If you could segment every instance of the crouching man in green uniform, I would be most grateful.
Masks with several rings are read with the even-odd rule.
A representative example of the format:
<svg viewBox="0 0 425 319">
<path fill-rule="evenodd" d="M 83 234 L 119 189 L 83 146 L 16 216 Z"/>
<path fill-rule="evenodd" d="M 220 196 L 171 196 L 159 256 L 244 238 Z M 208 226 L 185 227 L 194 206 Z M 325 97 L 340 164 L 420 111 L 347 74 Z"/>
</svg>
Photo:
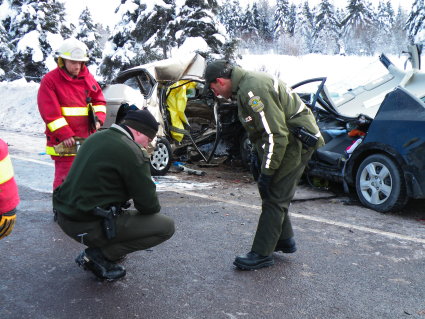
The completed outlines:
<svg viewBox="0 0 425 319">
<path fill-rule="evenodd" d="M 293 230 L 288 213 L 288 209 L 304 169 L 314 150 L 324 144 L 323 140 L 313 114 L 296 93 L 292 92 L 282 81 L 275 79 L 263 73 L 246 71 L 224 60 L 217 60 L 208 64 L 205 73 L 205 90 L 211 89 L 216 96 L 221 96 L 227 99 L 231 98 L 237 102 L 239 119 L 247 132 L 254 149 L 261 161 L 258 182 L 258 187 L 262 202 L 262 209 L 252 247 L 250 252 L 245 255 L 236 257 L 234 265 L 241 269 L 248 270 L 274 265 L 273 252 L 294 253 L 296 249 Z"/>
<path fill-rule="evenodd" d="M 147 249 L 168 240 L 174 233 L 174 221 L 168 217 L 159 214 L 160 208 L 155 185 L 151 178 L 150 169 L 150 161 L 146 148 L 158 132 L 158 123 L 147 109 L 129 112 L 121 125 L 114 124 L 108 129 L 94 134 L 85 141 L 79 150 L 68 176 L 63 184 L 53 192 L 53 207 L 58 211 L 58 224 L 67 235 L 88 247 L 75 259 L 78 265 L 93 272 L 100 279 L 114 280 L 126 275 L 125 267 L 116 263 L 131 252 Z M 131 198 L 136 210 L 122 210 Z"/>
</svg>

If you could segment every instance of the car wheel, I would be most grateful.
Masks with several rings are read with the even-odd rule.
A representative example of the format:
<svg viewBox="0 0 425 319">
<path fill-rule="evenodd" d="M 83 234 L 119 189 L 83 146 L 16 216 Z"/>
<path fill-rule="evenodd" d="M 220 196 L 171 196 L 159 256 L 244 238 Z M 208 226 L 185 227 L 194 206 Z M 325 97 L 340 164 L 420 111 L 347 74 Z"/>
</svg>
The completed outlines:
<svg viewBox="0 0 425 319">
<path fill-rule="evenodd" d="M 387 212 L 400 209 L 405 206 L 408 200 L 406 190 L 405 181 L 401 170 L 397 164 L 392 159 L 385 155 L 379 154 L 375 154 L 366 158 L 360 165 L 356 175 L 356 191 L 360 200 L 363 205 L 379 212 Z"/>
<path fill-rule="evenodd" d="M 166 138 L 158 138 L 154 152 L 151 156 L 150 160 L 151 176 L 162 176 L 166 174 L 171 166 L 172 154 L 171 146 L 169 142 Z"/>
</svg>

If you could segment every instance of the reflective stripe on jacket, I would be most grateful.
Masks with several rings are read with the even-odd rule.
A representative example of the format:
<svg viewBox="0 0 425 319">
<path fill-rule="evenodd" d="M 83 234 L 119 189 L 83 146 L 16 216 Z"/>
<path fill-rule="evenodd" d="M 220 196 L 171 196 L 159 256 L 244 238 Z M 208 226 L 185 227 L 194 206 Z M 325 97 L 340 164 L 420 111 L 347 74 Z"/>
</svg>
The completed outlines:
<svg viewBox="0 0 425 319">
<path fill-rule="evenodd" d="M 89 99 L 91 103 L 94 111 L 101 124 L 105 121 L 106 115 L 106 102 L 100 87 L 94 78 L 89 72 L 84 65 L 78 77 L 73 78 L 67 74 L 65 70 L 59 67 L 45 75 L 41 82 L 38 94 L 38 107 L 42 118 L 46 124 L 46 128 L 45 132 L 47 139 L 47 153 L 51 155 L 56 155 L 51 152 L 53 146 L 68 138 L 75 136 L 86 138 L 91 134 L 88 115 L 89 114 L 88 103 Z"/>
<path fill-rule="evenodd" d="M 4 141 L 0 139 L 0 214 L 2 214 L 11 211 L 17 207 L 19 200 L 18 189 L 14 177 L 14 173 L 12 163 L 10 157 L 8 153 L 8 146 Z"/>
<path fill-rule="evenodd" d="M 246 130 L 251 141 L 258 148 L 264 150 L 264 155 L 262 161 L 262 172 L 268 175 L 272 175 L 279 167 L 284 156 L 289 142 L 289 138 L 290 130 L 297 127 L 303 127 L 319 138 L 318 147 L 324 144 L 313 114 L 296 93 L 291 91 L 282 81 L 276 80 L 264 73 L 247 71 L 235 66 L 232 73 L 232 92 L 238 103 L 238 113 L 239 119 Z"/>
</svg>

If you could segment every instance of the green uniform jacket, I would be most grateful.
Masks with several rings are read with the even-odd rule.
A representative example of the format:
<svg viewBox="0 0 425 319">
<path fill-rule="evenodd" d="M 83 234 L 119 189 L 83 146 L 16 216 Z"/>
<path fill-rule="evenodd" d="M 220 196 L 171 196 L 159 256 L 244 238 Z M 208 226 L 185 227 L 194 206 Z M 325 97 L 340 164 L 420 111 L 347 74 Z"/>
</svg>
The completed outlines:
<svg viewBox="0 0 425 319">
<path fill-rule="evenodd" d="M 286 152 L 289 140 L 290 128 L 303 127 L 320 139 L 315 148 L 322 146 L 324 143 L 314 117 L 310 109 L 304 104 L 296 93 L 291 91 L 282 81 L 275 79 L 264 73 L 246 71 L 238 67 L 234 67 L 231 78 L 232 82 L 232 94 L 236 98 L 238 105 L 238 113 L 239 119 L 246 130 L 251 141 L 260 152 L 258 153 L 263 155 L 261 172 L 267 175 L 273 175 L 280 166 Z M 298 156 L 290 156 L 297 159 L 302 160 L 298 151 Z M 290 163 L 295 166 L 299 163 Z"/>
<path fill-rule="evenodd" d="M 72 220 L 81 221 L 97 220 L 101 217 L 93 216 L 91 212 L 96 206 L 105 208 L 112 204 L 120 204 L 132 198 L 135 207 L 141 214 L 153 214 L 160 211 L 160 206 L 156 192 L 156 187 L 151 178 L 149 157 L 147 151 L 134 142 L 126 132 L 118 126 L 112 126 L 111 128 L 94 134 L 87 139 L 80 148 L 70 171 L 64 183 L 55 190 L 53 196 L 53 207 Z"/>
</svg>

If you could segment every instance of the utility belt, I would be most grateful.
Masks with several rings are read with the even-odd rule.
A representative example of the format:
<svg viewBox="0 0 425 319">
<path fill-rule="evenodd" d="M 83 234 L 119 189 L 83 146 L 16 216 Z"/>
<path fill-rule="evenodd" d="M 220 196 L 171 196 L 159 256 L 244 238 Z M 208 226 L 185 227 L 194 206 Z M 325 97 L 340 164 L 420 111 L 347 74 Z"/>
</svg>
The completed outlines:
<svg viewBox="0 0 425 319">
<path fill-rule="evenodd" d="M 296 138 L 297 138 L 301 141 L 304 146 L 308 148 L 310 147 L 314 147 L 317 145 L 319 138 L 316 136 L 307 131 L 304 127 L 298 127 L 290 129 L 290 130 Z"/>
</svg>

